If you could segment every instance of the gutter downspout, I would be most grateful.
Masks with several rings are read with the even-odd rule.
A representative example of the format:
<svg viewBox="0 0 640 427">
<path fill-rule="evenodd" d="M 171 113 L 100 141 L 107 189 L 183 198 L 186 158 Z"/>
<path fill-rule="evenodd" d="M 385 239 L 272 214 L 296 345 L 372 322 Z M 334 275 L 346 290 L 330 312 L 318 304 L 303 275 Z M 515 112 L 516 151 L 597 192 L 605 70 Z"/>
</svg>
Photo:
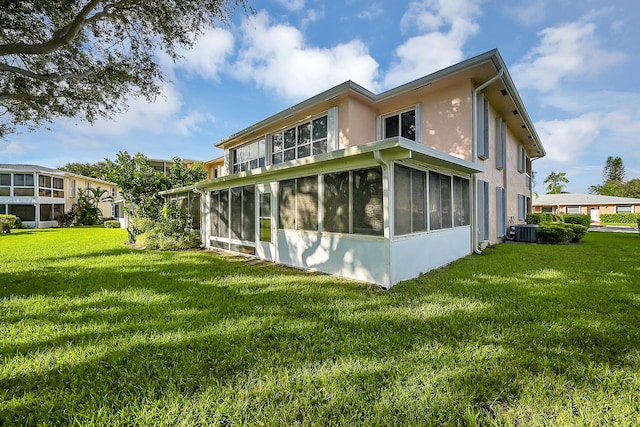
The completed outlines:
<svg viewBox="0 0 640 427">
<path fill-rule="evenodd" d="M 375 161 L 380 164 L 386 177 L 383 181 L 383 198 L 384 200 L 385 186 L 386 182 L 387 203 L 385 207 L 383 202 L 383 219 L 385 227 L 385 230 L 388 230 L 388 236 L 385 236 L 385 245 L 384 247 L 386 264 L 385 269 L 387 273 L 389 282 L 387 286 L 382 285 L 388 290 L 393 286 L 390 267 L 391 263 L 390 257 L 391 253 L 390 244 L 391 246 L 391 220 L 390 216 L 392 200 L 391 199 L 391 193 L 390 189 L 391 181 L 390 165 L 382 156 L 380 150 L 375 150 L 373 153 Z"/>
<path fill-rule="evenodd" d="M 484 83 L 473 90 L 472 95 L 472 160 L 474 164 L 478 164 L 477 155 L 478 134 L 477 111 L 478 107 L 477 102 L 477 97 L 478 93 L 497 80 L 504 74 L 504 69 L 502 67 L 496 75 Z M 473 207 L 473 225 L 472 244 L 474 253 L 479 254 L 483 254 L 478 248 L 479 240 L 478 205 L 477 174 L 473 174 L 472 179 Z"/>
</svg>

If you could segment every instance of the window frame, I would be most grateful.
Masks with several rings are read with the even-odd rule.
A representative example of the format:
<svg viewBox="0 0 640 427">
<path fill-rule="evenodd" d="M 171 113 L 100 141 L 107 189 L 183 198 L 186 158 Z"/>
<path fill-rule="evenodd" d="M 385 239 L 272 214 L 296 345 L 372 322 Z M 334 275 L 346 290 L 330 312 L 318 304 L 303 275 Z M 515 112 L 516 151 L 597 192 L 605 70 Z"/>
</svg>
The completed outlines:
<svg viewBox="0 0 640 427">
<path fill-rule="evenodd" d="M 242 145 L 231 150 L 231 169 L 233 174 L 247 171 L 258 168 L 265 167 L 267 164 L 267 136 L 261 138 Z"/>
<path fill-rule="evenodd" d="M 396 137 L 400 137 L 417 142 L 421 141 L 419 124 L 421 123 L 420 112 L 420 105 L 417 104 L 410 107 L 394 111 L 380 116 L 380 139 L 384 139 Z M 413 138 L 408 136 L 402 135 L 403 128 L 402 124 L 403 116 L 413 111 L 413 124 L 409 126 L 413 126 Z M 387 135 L 387 120 L 395 117 L 397 118 L 398 126 L 398 135 Z"/>
<path fill-rule="evenodd" d="M 616 205 L 615 208 L 615 213 L 634 213 L 634 206 L 632 205 Z M 620 210 L 620 208 L 625 208 L 624 210 Z"/>
<path fill-rule="evenodd" d="M 330 151 L 329 143 L 330 129 L 330 116 L 328 111 L 311 118 L 283 128 L 273 133 L 269 134 L 267 139 L 268 143 L 270 163 L 273 165 L 279 164 L 294 160 L 313 156 L 326 153 Z M 324 132 L 318 135 L 315 130 L 324 128 Z M 278 146 L 276 146 L 275 139 L 279 140 Z M 303 136 L 308 132 L 308 139 Z M 321 124 L 324 120 L 324 127 Z M 307 127 L 308 131 L 304 128 Z"/>
</svg>

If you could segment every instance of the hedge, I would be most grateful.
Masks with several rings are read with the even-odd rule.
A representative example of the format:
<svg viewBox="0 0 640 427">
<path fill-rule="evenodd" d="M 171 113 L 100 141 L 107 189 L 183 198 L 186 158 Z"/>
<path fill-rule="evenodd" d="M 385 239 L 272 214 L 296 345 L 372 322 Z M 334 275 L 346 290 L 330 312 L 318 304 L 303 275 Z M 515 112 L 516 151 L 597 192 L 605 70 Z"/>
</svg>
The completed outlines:
<svg viewBox="0 0 640 427">
<path fill-rule="evenodd" d="M 562 216 L 565 223 L 576 224 L 582 225 L 583 226 L 587 228 L 589 228 L 591 223 L 591 219 L 590 215 L 582 214 L 566 214 Z"/>
<path fill-rule="evenodd" d="M 106 220 L 108 221 L 104 221 L 104 227 L 107 228 L 121 228 L 121 225 L 119 221 L 117 220 Z"/>
<path fill-rule="evenodd" d="M 553 214 L 549 213 L 528 213 L 526 216 L 525 222 L 528 224 L 539 224 L 543 222 L 552 222 L 554 218 L 553 219 Z"/>
<path fill-rule="evenodd" d="M 20 218 L 14 215 L 6 214 L 0 214 L 0 220 L 3 220 L 3 222 L 7 222 L 9 224 L 9 228 L 12 229 L 19 229 L 24 227 Z"/>
<path fill-rule="evenodd" d="M 539 224 L 537 232 L 538 238 L 538 243 L 544 244 L 575 243 L 579 242 L 583 238 L 587 231 L 587 228 L 582 225 L 578 224 L 554 222 L 546 222 Z"/>
<path fill-rule="evenodd" d="M 617 213 L 613 214 L 600 214 L 600 221 L 602 224 L 611 223 L 635 224 L 640 220 L 640 214 L 632 213 Z"/>
</svg>

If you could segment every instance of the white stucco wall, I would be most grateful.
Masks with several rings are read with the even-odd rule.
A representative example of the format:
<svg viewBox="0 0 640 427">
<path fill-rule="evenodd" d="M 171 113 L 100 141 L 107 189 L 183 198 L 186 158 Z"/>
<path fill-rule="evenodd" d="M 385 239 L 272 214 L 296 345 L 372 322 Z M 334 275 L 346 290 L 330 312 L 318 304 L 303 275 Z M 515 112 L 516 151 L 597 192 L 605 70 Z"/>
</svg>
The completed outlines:
<svg viewBox="0 0 640 427">
<path fill-rule="evenodd" d="M 430 270 L 438 268 L 467 255 L 471 252 L 471 232 L 470 225 L 451 229 L 437 231 L 410 236 L 397 237 L 391 243 L 390 249 L 391 267 L 391 283 L 395 284 L 401 281 L 410 279 Z"/>
</svg>

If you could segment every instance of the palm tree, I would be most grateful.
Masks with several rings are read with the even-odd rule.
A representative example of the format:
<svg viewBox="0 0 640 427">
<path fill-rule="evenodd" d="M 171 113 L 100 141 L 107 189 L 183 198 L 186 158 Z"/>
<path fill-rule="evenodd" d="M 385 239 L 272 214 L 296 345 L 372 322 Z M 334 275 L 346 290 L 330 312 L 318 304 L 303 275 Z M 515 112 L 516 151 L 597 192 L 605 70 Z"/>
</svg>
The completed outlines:
<svg viewBox="0 0 640 427">
<path fill-rule="evenodd" d="M 548 184 L 546 188 L 547 190 L 547 194 L 559 194 L 568 193 L 564 190 L 565 184 L 569 183 L 568 179 L 565 172 L 556 173 L 552 171 L 544 181 L 544 184 Z"/>
</svg>

